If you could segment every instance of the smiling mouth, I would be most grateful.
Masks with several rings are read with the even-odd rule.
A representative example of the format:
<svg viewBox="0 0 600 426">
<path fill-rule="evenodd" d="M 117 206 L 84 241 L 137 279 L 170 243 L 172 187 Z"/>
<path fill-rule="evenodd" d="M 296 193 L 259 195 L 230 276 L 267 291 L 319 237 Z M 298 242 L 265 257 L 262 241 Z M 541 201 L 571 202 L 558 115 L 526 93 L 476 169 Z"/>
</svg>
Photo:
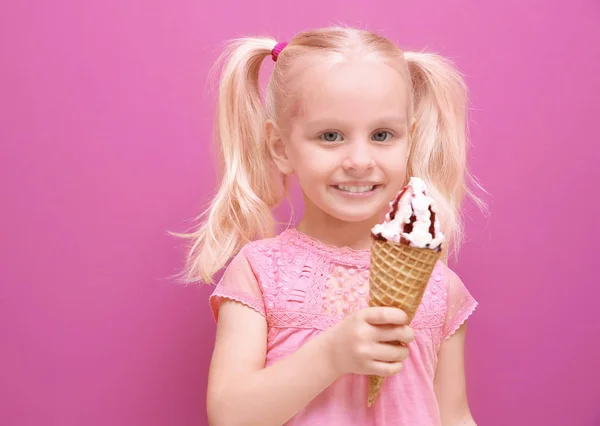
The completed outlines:
<svg viewBox="0 0 600 426">
<path fill-rule="evenodd" d="M 367 193 L 372 191 L 379 187 L 381 185 L 334 185 L 334 188 L 344 192 L 360 194 L 363 193 Z"/>
</svg>

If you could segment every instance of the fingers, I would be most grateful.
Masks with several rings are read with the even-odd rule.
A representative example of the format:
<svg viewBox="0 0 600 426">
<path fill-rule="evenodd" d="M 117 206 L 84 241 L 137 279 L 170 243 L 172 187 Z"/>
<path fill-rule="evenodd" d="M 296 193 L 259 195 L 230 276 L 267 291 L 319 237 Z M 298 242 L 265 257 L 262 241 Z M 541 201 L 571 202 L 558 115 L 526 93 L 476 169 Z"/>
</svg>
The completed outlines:
<svg viewBox="0 0 600 426">
<path fill-rule="evenodd" d="M 399 309 L 390 307 L 371 307 L 364 309 L 364 317 L 365 321 L 373 325 L 384 325 L 388 324 L 395 325 L 404 325 L 408 323 L 408 318 L 405 312 Z"/>
<path fill-rule="evenodd" d="M 395 345 L 383 343 L 377 343 L 373 348 L 372 358 L 374 361 L 390 363 L 395 363 L 404 361 L 409 355 L 409 349 L 405 346 L 399 345 Z"/>
<path fill-rule="evenodd" d="M 383 377 L 390 376 L 396 374 L 402 370 L 404 365 L 403 363 L 409 355 L 409 351 L 408 347 L 401 345 L 395 345 L 387 343 L 377 343 L 372 349 L 372 359 L 370 368 L 373 374 Z"/>
<path fill-rule="evenodd" d="M 374 339 L 378 342 L 386 343 L 395 342 L 400 342 L 404 344 L 407 344 L 413 341 L 415 337 L 415 333 L 413 329 L 408 326 L 374 326 Z"/>
<path fill-rule="evenodd" d="M 370 367 L 371 374 L 383 377 L 387 377 L 396 374 L 402 370 L 404 366 L 402 362 L 391 362 L 373 361 Z"/>
</svg>

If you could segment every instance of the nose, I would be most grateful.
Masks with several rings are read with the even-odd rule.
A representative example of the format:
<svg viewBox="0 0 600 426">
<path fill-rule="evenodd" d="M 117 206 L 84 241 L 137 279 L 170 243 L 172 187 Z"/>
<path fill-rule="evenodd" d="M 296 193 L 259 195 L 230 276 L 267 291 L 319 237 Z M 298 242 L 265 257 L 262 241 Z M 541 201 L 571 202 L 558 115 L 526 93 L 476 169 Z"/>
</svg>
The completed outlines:
<svg viewBox="0 0 600 426">
<path fill-rule="evenodd" d="M 342 165 L 342 166 L 346 171 L 361 175 L 371 171 L 375 164 L 372 154 L 369 148 L 369 144 L 361 141 L 356 141 L 356 142 L 348 145 Z"/>
</svg>

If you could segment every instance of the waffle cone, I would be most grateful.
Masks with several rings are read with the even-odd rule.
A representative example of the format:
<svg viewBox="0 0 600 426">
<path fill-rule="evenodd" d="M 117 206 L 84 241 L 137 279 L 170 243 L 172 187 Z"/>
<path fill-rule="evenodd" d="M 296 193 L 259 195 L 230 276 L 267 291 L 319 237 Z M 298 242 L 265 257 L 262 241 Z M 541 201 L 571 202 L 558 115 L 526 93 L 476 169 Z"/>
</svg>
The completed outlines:
<svg viewBox="0 0 600 426">
<path fill-rule="evenodd" d="M 382 306 L 399 308 L 408 315 L 409 323 L 413 319 L 420 304 L 425 290 L 434 268 L 441 255 L 440 251 L 412 247 L 373 238 L 371 246 L 370 275 L 370 306 Z M 377 376 L 369 376 L 368 385 L 368 407 L 373 405 L 384 382 L 384 378 Z"/>
</svg>

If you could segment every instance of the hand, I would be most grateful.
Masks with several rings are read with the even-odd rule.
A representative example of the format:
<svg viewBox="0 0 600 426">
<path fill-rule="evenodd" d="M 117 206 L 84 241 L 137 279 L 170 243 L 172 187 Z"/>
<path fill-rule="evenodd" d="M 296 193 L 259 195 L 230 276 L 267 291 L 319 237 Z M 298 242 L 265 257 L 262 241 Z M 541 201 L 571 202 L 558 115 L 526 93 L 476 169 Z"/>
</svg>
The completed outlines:
<svg viewBox="0 0 600 426">
<path fill-rule="evenodd" d="M 407 326 L 408 320 L 407 316 L 402 310 L 388 307 L 368 307 L 348 316 L 329 330 L 329 354 L 331 358 L 332 364 L 339 374 L 352 373 L 386 377 L 397 373 L 402 369 L 403 363 L 409 353 L 406 345 L 414 339 L 414 331 Z"/>
</svg>

